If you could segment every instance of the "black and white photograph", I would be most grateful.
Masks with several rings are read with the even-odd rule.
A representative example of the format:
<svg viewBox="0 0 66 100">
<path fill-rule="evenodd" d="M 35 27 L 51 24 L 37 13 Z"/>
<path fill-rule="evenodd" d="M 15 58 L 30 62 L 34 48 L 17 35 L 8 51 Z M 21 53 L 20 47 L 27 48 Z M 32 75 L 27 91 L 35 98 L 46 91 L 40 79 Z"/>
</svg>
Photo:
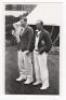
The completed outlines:
<svg viewBox="0 0 66 100">
<path fill-rule="evenodd" d="M 9 4 L 5 4 L 5 45 L 5 86 L 5 94 L 8 95 L 8 94 L 15 95 L 59 95 L 60 93 L 60 68 L 59 64 L 60 48 L 60 33 L 62 18 L 61 19 L 62 9 L 62 4 L 58 2 L 59 3 L 54 2 L 48 3 L 50 2 L 46 2 L 44 3 L 31 3 Z"/>
</svg>

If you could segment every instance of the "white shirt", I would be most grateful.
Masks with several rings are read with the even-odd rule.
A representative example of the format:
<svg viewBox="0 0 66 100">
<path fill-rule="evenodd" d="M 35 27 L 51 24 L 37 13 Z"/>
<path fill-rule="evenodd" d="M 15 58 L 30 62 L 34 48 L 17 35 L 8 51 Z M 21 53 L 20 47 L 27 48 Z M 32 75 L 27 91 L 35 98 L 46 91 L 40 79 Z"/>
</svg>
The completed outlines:
<svg viewBox="0 0 66 100">
<path fill-rule="evenodd" d="M 39 38 L 41 31 L 38 31 L 35 41 L 35 50 L 38 50 L 38 46 Z"/>
</svg>

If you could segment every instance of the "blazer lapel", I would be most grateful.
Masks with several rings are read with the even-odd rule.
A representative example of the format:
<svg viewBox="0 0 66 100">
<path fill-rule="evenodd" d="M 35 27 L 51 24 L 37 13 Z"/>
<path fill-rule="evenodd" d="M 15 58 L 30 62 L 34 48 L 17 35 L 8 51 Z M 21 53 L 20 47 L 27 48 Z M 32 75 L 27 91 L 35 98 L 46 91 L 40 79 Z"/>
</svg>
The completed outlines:
<svg viewBox="0 0 66 100">
<path fill-rule="evenodd" d="M 28 25 L 24 30 L 22 37 L 23 36 L 26 34 L 26 33 L 28 29 Z"/>
<path fill-rule="evenodd" d="M 41 40 L 42 36 L 42 30 L 39 37 L 39 42 Z"/>
</svg>

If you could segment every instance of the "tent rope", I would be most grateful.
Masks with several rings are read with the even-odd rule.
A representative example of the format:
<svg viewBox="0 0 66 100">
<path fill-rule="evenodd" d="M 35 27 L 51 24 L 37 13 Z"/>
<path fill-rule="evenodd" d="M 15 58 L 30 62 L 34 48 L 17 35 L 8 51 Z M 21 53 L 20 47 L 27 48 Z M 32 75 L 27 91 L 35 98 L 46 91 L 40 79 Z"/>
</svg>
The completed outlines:
<svg viewBox="0 0 66 100">
<path fill-rule="evenodd" d="M 59 34 L 55 37 L 57 38 L 53 41 L 53 45 L 55 45 L 55 44 L 59 38 Z"/>
<path fill-rule="evenodd" d="M 50 36 L 52 37 L 53 32 L 54 28 L 54 26 L 52 26 L 51 32 Z"/>
</svg>

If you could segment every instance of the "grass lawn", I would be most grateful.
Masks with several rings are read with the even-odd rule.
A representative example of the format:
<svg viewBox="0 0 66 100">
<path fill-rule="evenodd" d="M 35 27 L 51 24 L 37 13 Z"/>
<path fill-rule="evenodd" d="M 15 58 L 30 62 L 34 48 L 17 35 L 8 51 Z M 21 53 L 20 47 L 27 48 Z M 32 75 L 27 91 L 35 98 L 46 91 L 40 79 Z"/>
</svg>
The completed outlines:
<svg viewBox="0 0 66 100">
<path fill-rule="evenodd" d="M 41 94 L 46 95 L 50 94 L 49 95 L 55 94 L 53 95 L 59 94 L 59 55 L 57 55 L 59 54 L 55 55 L 51 53 L 48 57 L 48 61 L 49 75 L 50 87 L 46 90 L 41 91 L 39 88 L 41 85 L 35 86 L 31 85 L 33 84 L 28 85 L 24 85 L 23 82 L 16 82 L 16 78 L 19 76 L 17 62 L 17 51 L 15 46 L 10 46 L 6 47 L 6 53 L 5 58 L 6 56 L 5 60 L 6 58 L 5 73 L 5 93 L 8 94 L 36 94 L 40 95 Z"/>
</svg>

